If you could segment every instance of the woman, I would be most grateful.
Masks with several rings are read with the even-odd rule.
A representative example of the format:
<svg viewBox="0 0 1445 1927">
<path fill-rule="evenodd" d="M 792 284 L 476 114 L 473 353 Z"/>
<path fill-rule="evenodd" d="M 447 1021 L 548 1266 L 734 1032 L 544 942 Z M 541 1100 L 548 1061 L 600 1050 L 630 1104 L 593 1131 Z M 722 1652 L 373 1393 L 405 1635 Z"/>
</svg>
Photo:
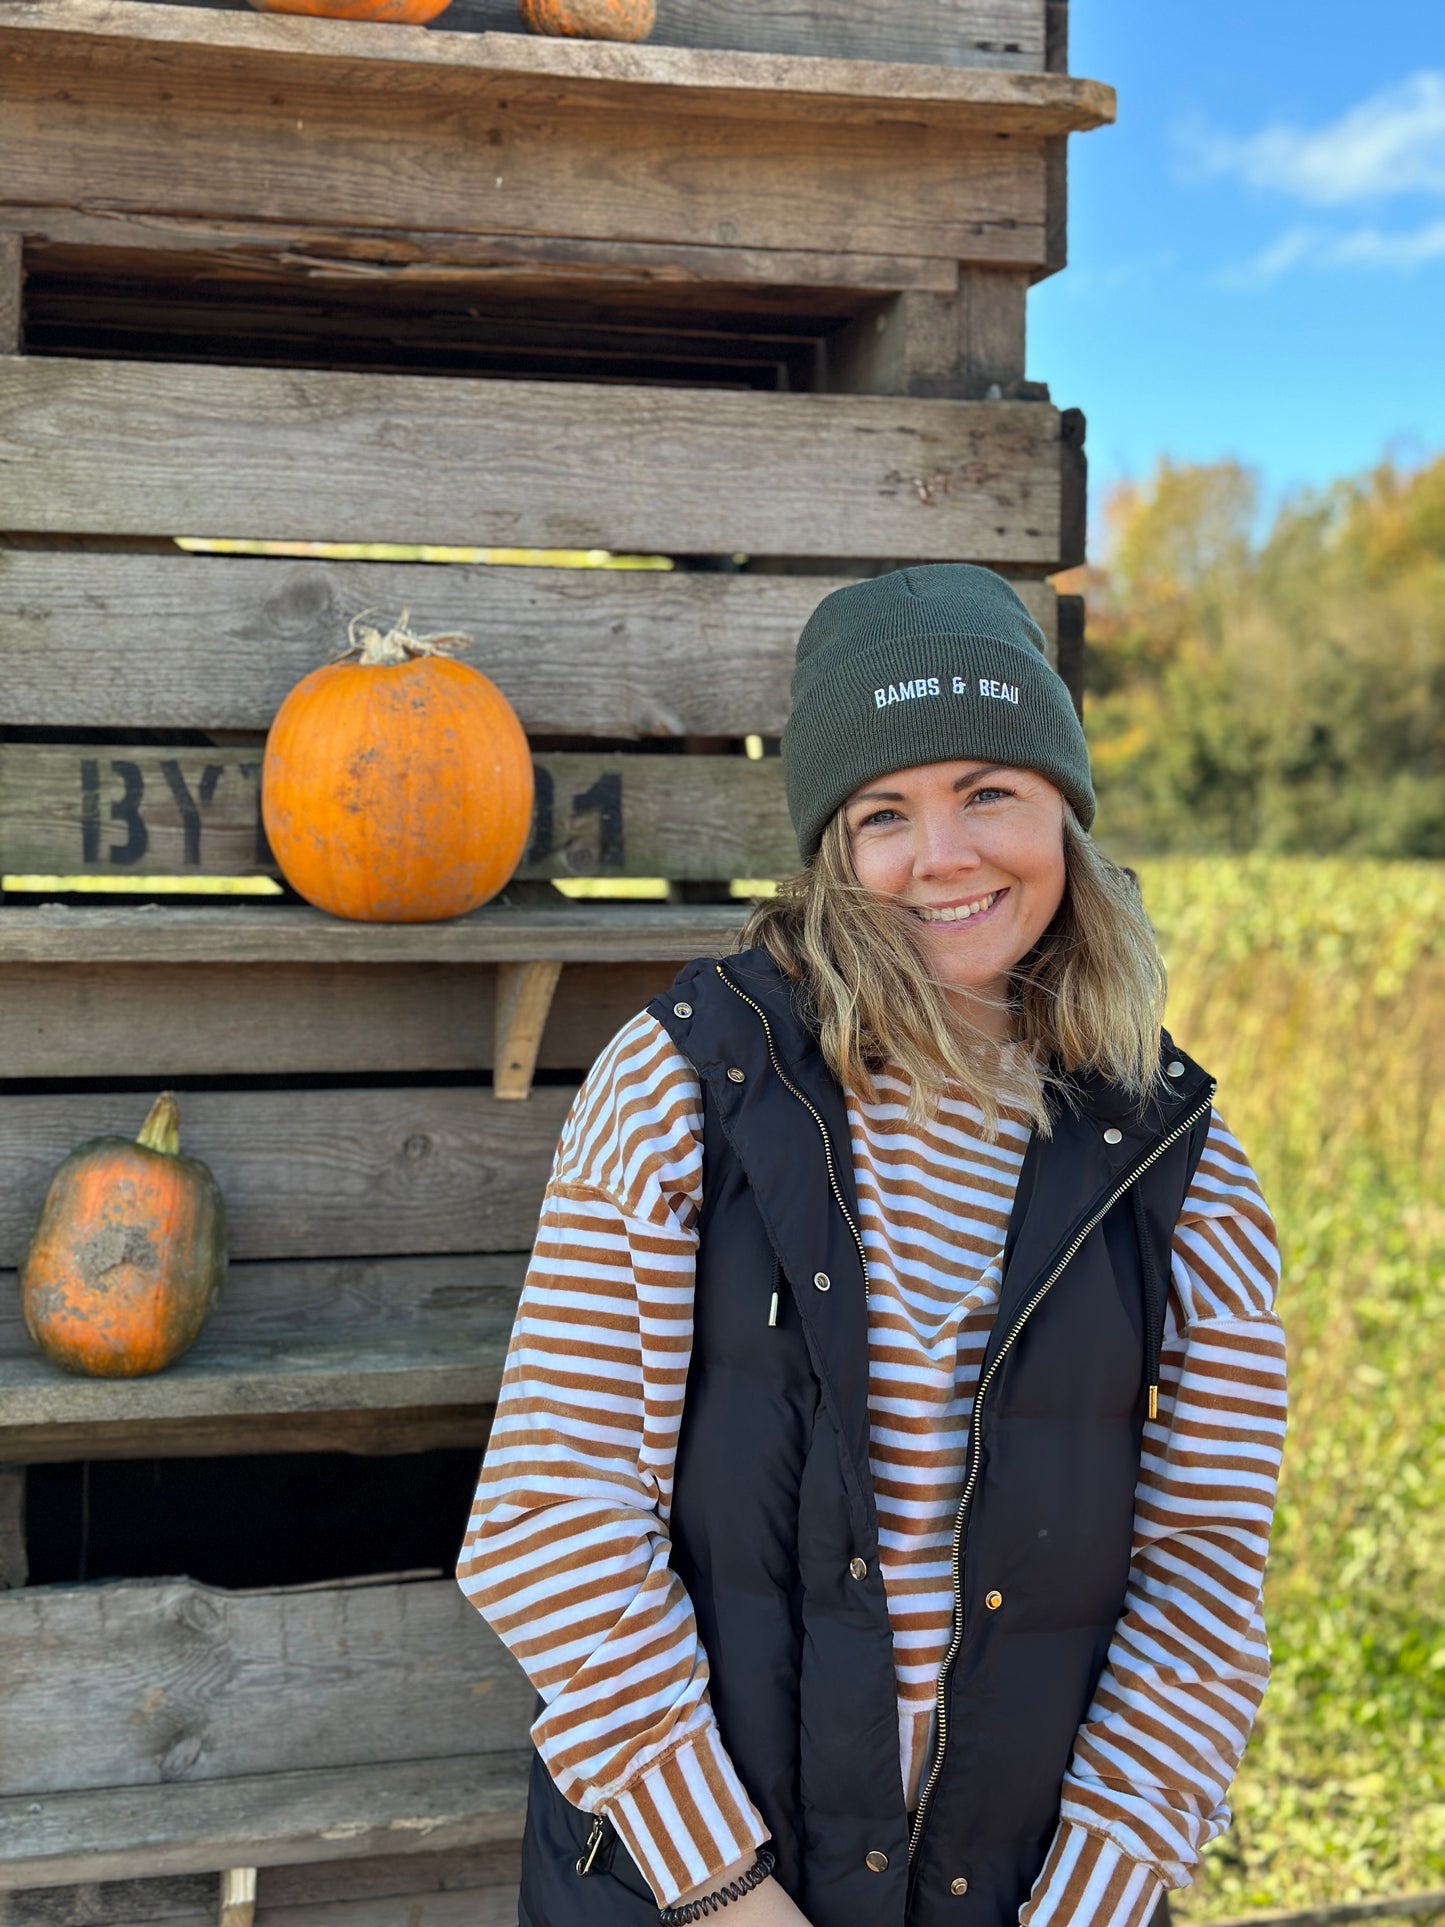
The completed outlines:
<svg viewBox="0 0 1445 1927">
<path fill-rule="evenodd" d="M 1273 1227 L 1244 1155 L 1211 1109 L 1212 1081 L 1160 1031 L 1163 971 L 1133 885 L 1088 839 L 1094 799 L 1082 731 L 1023 604 L 987 570 L 936 564 L 849 585 L 824 599 L 802 634 L 782 758 L 805 873 L 751 918 L 741 955 L 693 964 L 608 1046 L 576 1101 L 559 1145 L 459 1577 L 542 1693 L 521 1885 L 524 1927 L 639 1927 L 726 1914 L 739 1927 L 1139 1926 L 1229 1820 L 1223 1799 L 1266 1681 L 1260 1590 L 1284 1412 Z"/>
</svg>

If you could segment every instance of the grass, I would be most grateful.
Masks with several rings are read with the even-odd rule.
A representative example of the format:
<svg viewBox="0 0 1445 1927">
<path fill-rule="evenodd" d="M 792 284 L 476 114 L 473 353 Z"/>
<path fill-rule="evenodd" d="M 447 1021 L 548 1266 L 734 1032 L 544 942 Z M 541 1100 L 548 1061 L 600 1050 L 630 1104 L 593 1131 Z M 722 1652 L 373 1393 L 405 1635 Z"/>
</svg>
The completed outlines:
<svg viewBox="0 0 1445 1927">
<path fill-rule="evenodd" d="M 1291 1371 L 1291 1426 L 1266 1598 L 1274 1660 L 1273 1682 L 1232 1797 L 1235 1828 L 1207 1851 L 1201 1878 L 1177 1910 L 1190 1920 L 1445 1887 L 1445 1179 L 1440 1088 L 1445 1071 L 1445 866 L 1328 860 L 1170 858 L 1139 863 L 1145 895 L 1171 970 L 1170 1029 L 1219 1078 L 1219 1106 L 1256 1165 L 1280 1226 Z"/>
</svg>

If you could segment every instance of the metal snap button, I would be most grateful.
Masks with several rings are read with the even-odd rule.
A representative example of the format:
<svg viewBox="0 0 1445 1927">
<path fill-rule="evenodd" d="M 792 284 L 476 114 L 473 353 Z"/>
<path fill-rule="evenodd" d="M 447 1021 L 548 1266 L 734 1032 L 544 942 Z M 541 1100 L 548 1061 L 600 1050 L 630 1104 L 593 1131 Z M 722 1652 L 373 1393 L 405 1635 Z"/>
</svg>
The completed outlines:
<svg viewBox="0 0 1445 1927">
<path fill-rule="evenodd" d="M 825 1292 L 831 1289 L 831 1280 L 828 1274 L 820 1270 L 814 1274 L 813 1282 L 818 1291 Z"/>
<path fill-rule="evenodd" d="M 1182 1061 L 1175 1059 L 1166 1066 L 1166 1075 L 1172 1078 L 1178 1078 L 1184 1074 L 1185 1066 Z"/>
<path fill-rule="evenodd" d="M 727 1068 L 726 1075 L 727 1079 L 735 1084 L 742 1084 L 745 1080 L 745 1073 L 739 1068 L 735 1066 Z"/>
<path fill-rule="evenodd" d="M 1115 1145 L 1122 1141 L 1123 1133 L 1116 1127 L 1108 1127 L 1103 1133 L 1104 1142 Z"/>
<path fill-rule="evenodd" d="M 876 1873 L 880 1873 L 887 1870 L 889 1863 L 888 1855 L 880 1850 L 875 1849 L 868 1852 L 865 1858 L 865 1864 L 868 1869 Z"/>
<path fill-rule="evenodd" d="M 999 1609 L 1003 1602 L 1003 1596 L 1001 1592 L 995 1589 L 988 1592 L 985 1597 L 985 1604 L 988 1610 L 995 1611 Z"/>
<path fill-rule="evenodd" d="M 950 1894 L 957 1896 L 961 1896 L 967 1893 L 969 1884 L 967 1878 L 961 1876 L 952 1880 L 950 1884 Z"/>
<path fill-rule="evenodd" d="M 674 1015 L 680 1018 L 690 1018 L 693 1013 L 693 1008 L 689 1002 L 680 1001 L 673 1006 Z"/>
<path fill-rule="evenodd" d="M 860 1557 L 856 1556 L 850 1561 L 849 1572 L 853 1578 L 860 1581 L 866 1578 L 868 1569 L 866 1561 Z"/>
</svg>

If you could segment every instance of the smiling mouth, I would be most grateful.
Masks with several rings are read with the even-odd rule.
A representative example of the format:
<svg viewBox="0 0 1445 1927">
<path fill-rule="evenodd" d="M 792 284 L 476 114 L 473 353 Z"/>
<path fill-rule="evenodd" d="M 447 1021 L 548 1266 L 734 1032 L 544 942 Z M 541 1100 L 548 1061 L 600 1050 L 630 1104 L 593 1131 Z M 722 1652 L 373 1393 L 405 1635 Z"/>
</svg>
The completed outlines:
<svg viewBox="0 0 1445 1927">
<path fill-rule="evenodd" d="M 914 914 L 926 923 L 953 923 L 966 921 L 989 910 L 1006 892 L 1001 889 L 987 894 L 969 903 L 943 908 L 932 908 L 924 906 L 912 906 Z"/>
</svg>

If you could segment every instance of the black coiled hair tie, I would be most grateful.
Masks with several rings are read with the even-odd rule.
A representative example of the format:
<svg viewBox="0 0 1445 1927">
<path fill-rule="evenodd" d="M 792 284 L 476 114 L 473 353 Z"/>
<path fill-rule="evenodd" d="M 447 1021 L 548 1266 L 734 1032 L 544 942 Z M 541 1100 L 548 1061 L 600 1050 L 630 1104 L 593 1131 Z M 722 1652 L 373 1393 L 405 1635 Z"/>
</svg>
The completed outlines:
<svg viewBox="0 0 1445 1927">
<path fill-rule="evenodd" d="M 693 1901 L 681 1905 L 662 1907 L 659 1912 L 660 1927 L 685 1927 L 720 1911 L 732 1901 L 741 1899 L 771 1875 L 776 1863 L 774 1854 L 765 1848 L 760 1851 L 752 1867 L 720 1888 Z"/>
</svg>

